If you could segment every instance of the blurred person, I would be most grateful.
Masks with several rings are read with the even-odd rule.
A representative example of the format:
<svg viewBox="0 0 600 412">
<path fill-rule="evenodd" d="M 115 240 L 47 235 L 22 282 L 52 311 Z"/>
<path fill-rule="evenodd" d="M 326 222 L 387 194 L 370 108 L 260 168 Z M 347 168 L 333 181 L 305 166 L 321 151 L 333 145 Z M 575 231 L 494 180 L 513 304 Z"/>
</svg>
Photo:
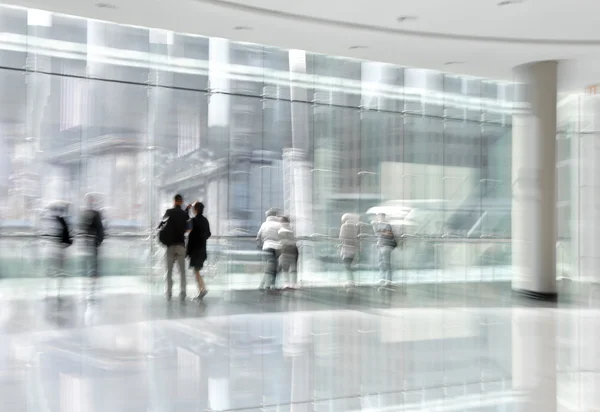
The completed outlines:
<svg viewBox="0 0 600 412">
<path fill-rule="evenodd" d="M 297 286 L 297 264 L 299 255 L 296 238 L 292 229 L 290 219 L 286 216 L 281 216 L 280 221 L 281 227 L 278 232 L 280 244 L 279 269 L 279 273 L 286 273 L 288 276 L 288 283 L 283 287 L 287 289 L 295 289 Z"/>
<path fill-rule="evenodd" d="M 172 295 L 172 289 L 173 283 L 172 276 L 174 263 L 177 262 L 180 273 L 180 300 L 184 301 L 186 297 L 186 283 L 185 260 L 186 255 L 185 236 L 189 214 L 190 205 L 183 209 L 183 198 L 180 194 L 174 195 L 174 203 L 173 208 L 167 209 L 163 216 L 162 220 L 158 227 L 160 240 L 167 248 L 165 256 L 166 260 L 166 268 L 165 279 L 166 283 L 165 292 L 165 298 L 170 302 Z"/>
<path fill-rule="evenodd" d="M 376 220 L 372 223 L 373 229 L 377 238 L 377 245 L 379 253 L 379 262 L 381 277 L 380 283 L 386 286 L 391 285 L 392 281 L 391 254 L 394 249 L 397 245 L 391 225 L 386 220 L 386 215 L 382 213 L 377 214 Z"/>
<path fill-rule="evenodd" d="M 340 254 L 341 259 L 345 267 L 347 278 L 347 286 L 351 287 L 355 285 L 353 270 L 352 266 L 358 249 L 358 239 L 359 233 L 358 222 L 358 218 L 355 214 L 347 213 L 342 216 L 341 221 L 342 225 L 341 225 L 339 237 L 341 249 Z"/>
<path fill-rule="evenodd" d="M 48 270 L 48 277 L 58 278 L 58 282 L 56 286 L 58 295 L 60 297 L 61 284 L 60 280 L 66 276 L 66 250 L 73 242 L 71 228 L 68 219 L 68 203 L 61 201 L 50 203 L 47 208 L 43 219 L 42 236 L 46 241 L 46 254 Z M 48 294 L 48 283 L 46 286 L 46 297 Z"/>
<path fill-rule="evenodd" d="M 266 261 L 265 268 L 265 273 L 262 281 L 259 287 L 260 290 L 271 289 L 275 287 L 278 264 L 278 254 L 280 249 L 279 232 L 281 225 L 277 210 L 275 209 L 269 209 L 265 214 L 266 218 L 265 222 L 262 224 L 257 235 L 257 241 L 260 247 L 265 254 Z"/>
<path fill-rule="evenodd" d="M 84 198 L 85 207 L 80 220 L 80 231 L 85 249 L 86 253 L 85 265 L 86 273 L 91 279 L 90 297 L 93 297 L 94 290 L 99 273 L 99 266 L 98 262 L 99 248 L 104 239 L 104 229 L 100 212 L 97 209 L 97 199 L 91 194 L 87 194 Z"/>
<path fill-rule="evenodd" d="M 202 300 L 208 291 L 200 273 L 207 258 L 207 240 L 211 235 L 209 223 L 203 214 L 204 206 L 202 202 L 196 202 L 193 206 L 193 212 L 195 216 L 190 221 L 190 232 L 188 238 L 187 249 L 186 253 L 190 260 L 189 263 L 190 267 L 194 272 L 198 290 L 197 300 Z"/>
</svg>

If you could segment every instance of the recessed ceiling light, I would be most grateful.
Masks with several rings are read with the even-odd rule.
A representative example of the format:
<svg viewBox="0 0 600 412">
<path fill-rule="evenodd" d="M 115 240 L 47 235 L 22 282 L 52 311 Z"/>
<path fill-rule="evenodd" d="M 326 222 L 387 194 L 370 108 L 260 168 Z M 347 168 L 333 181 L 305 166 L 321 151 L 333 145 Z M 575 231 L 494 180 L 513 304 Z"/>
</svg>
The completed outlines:
<svg viewBox="0 0 600 412">
<path fill-rule="evenodd" d="M 99 8 L 112 9 L 118 9 L 116 8 L 118 7 L 113 4 L 101 2 L 97 3 L 94 5 Z"/>
<path fill-rule="evenodd" d="M 404 16 L 400 16 L 396 19 L 399 23 L 403 23 L 409 21 L 413 21 L 417 20 L 417 16 L 406 15 Z"/>
<path fill-rule="evenodd" d="M 243 31 L 248 31 L 253 30 L 253 28 L 248 26 L 236 26 L 235 25 L 234 30 Z"/>
<path fill-rule="evenodd" d="M 367 49 L 368 47 L 369 46 L 356 45 L 348 47 L 349 51 L 350 50 Z"/>
<path fill-rule="evenodd" d="M 510 5 L 519 4 L 524 2 L 524 0 L 503 0 L 497 3 L 498 6 L 506 6 Z"/>
</svg>

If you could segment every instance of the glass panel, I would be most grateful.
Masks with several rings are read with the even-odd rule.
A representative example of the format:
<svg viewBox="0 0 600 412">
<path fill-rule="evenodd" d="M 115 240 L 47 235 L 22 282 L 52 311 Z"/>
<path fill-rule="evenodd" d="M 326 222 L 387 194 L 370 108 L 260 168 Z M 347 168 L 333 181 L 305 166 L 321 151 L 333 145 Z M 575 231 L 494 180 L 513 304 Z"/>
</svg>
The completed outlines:
<svg viewBox="0 0 600 412">
<path fill-rule="evenodd" d="M 413 114 L 419 114 L 442 117 L 444 109 L 443 84 L 444 75 L 435 71 L 422 69 L 406 68 L 404 74 L 405 112 Z"/>
<path fill-rule="evenodd" d="M 86 76 L 88 33 L 88 21 L 85 19 L 55 14 L 48 12 L 28 10 L 28 23 L 27 44 L 28 58 L 27 65 L 30 70 L 56 74 L 66 74 L 80 76 Z"/>
<path fill-rule="evenodd" d="M 40 188 L 38 178 L 43 169 L 35 157 L 40 157 L 39 139 L 29 138 L 27 119 L 27 86 L 25 73 L 11 70 L 0 70 L 0 86 L 3 92 L 0 96 L 1 137 L 0 142 L 0 226 L 2 233 L 0 240 L 0 258 L 2 262 L 2 277 L 17 277 L 27 273 L 33 273 L 41 267 L 42 261 L 33 259 L 32 256 L 40 256 L 40 246 L 33 241 L 39 223 L 35 218 L 40 215 L 30 211 L 40 211 L 39 192 Z"/>
<path fill-rule="evenodd" d="M 361 61 L 315 54 L 313 56 L 312 65 L 309 69 L 314 77 L 314 86 L 315 90 L 314 101 L 320 103 L 352 107 L 359 107 L 361 98 L 361 85 L 362 65 Z"/>
<path fill-rule="evenodd" d="M 339 260 L 345 245 L 339 239 L 343 215 L 351 218 L 360 237 L 351 266 L 359 283 L 379 281 L 381 252 L 372 223 L 383 210 L 400 245 L 391 252 L 393 279 L 408 282 L 503 279 L 510 259 L 511 167 L 511 107 L 515 85 L 425 70 L 183 34 L 8 7 L 0 7 L 0 63 L 10 68 L 0 75 L 4 93 L 0 103 L 3 135 L 0 158 L 0 200 L 2 204 L 2 226 L 30 235 L 37 230 L 36 216 L 15 212 L 61 200 L 71 205 L 66 213 L 77 223 L 85 194 L 94 193 L 100 200 L 108 231 L 106 272 L 162 274 L 161 250 L 151 233 L 176 192 L 189 201 L 202 200 L 213 231 L 207 273 L 224 273 L 222 287 L 254 286 L 264 266 L 254 239 L 268 209 L 275 208 L 289 217 L 300 246 L 300 278 L 312 285 L 349 280 L 346 265 Z M 588 95 L 580 113 L 560 117 L 558 177 L 562 189 L 573 179 L 581 180 L 571 164 L 572 153 L 588 153 L 580 167 L 592 164 L 597 98 Z M 578 210 L 561 188 L 558 199 L 560 236 L 568 237 L 568 218 Z M 80 250 L 71 247 L 72 269 L 79 274 Z M 586 178 L 576 190 L 586 202 Z M 587 138 L 569 136 L 573 129 Z"/>
<path fill-rule="evenodd" d="M 135 82 L 145 84 L 152 80 L 149 76 L 149 63 L 156 64 L 150 60 L 149 47 L 149 29 L 130 26 L 125 26 L 94 20 L 88 20 L 87 25 L 88 32 L 87 37 L 88 50 L 87 63 L 88 76 L 93 78 Z"/>
<path fill-rule="evenodd" d="M 479 79 L 454 75 L 444 75 L 444 95 L 445 117 L 459 119 L 465 119 L 479 121 L 481 118 L 481 82 Z"/>
<path fill-rule="evenodd" d="M 263 46 L 247 43 L 240 43 L 225 41 L 211 41 L 211 48 L 215 47 L 218 49 L 215 54 L 224 59 L 226 71 L 228 78 L 227 86 L 223 88 L 218 87 L 214 89 L 211 82 L 213 90 L 230 92 L 250 96 L 261 96 L 263 92 L 264 74 L 264 57 Z M 213 52 L 211 49 L 211 57 Z"/>
<path fill-rule="evenodd" d="M 362 62 L 361 86 L 362 88 L 362 100 L 361 104 L 362 108 L 396 112 L 401 112 L 404 108 L 403 88 L 404 74 L 404 69 L 394 66 L 388 64 L 372 62 Z"/>
<path fill-rule="evenodd" d="M 149 56 L 150 76 L 149 80 L 151 84 L 197 90 L 206 90 L 208 86 L 209 58 L 209 38 L 205 37 L 185 35 L 163 30 L 154 29 L 150 31 Z"/>
<path fill-rule="evenodd" d="M 0 26 L 2 29 L 0 35 L 0 66 L 21 69 L 26 66 L 27 50 L 27 36 L 28 32 L 27 19 L 27 9 L 16 8 L 5 6 L 0 6 Z"/>
</svg>

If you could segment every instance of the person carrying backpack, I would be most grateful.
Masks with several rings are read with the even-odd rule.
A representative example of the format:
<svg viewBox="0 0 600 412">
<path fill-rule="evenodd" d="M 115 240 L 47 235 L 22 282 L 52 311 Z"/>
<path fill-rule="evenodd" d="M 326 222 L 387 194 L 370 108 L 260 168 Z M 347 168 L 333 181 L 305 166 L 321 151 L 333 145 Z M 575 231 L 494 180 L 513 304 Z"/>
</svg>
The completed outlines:
<svg viewBox="0 0 600 412">
<path fill-rule="evenodd" d="M 183 197 L 177 193 L 174 198 L 174 204 L 173 208 L 166 210 L 158 227 L 160 242 L 167 247 L 165 256 L 166 262 L 166 268 L 165 279 L 166 283 L 165 290 L 165 296 L 167 300 L 171 300 L 173 283 L 172 278 L 173 267 L 176 261 L 179 268 L 180 274 L 180 300 L 184 301 L 186 297 L 186 282 L 185 261 L 186 255 L 185 236 L 188 226 L 190 204 L 183 210 Z"/>
<path fill-rule="evenodd" d="M 42 221 L 43 226 L 42 231 L 42 238 L 45 239 L 45 258 L 49 278 L 57 278 L 56 288 L 58 297 L 60 297 L 61 283 L 61 279 L 66 276 L 66 249 L 73 244 L 73 240 L 69 223 L 67 219 L 68 203 L 61 201 L 57 201 L 50 204 L 45 211 Z M 46 281 L 46 298 L 48 295 L 50 284 Z"/>
</svg>

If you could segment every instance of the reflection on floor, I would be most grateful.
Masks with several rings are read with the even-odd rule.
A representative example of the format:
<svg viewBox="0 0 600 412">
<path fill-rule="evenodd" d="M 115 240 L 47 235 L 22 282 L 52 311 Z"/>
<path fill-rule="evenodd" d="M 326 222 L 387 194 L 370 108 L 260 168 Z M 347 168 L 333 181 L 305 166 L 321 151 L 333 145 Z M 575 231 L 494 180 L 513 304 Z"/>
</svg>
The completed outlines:
<svg viewBox="0 0 600 412">
<path fill-rule="evenodd" d="M 358 288 L 354 289 L 315 288 L 297 291 L 263 294 L 256 291 L 216 292 L 209 294 L 203 303 L 164 301 L 158 294 L 102 292 L 89 300 L 85 294 L 68 294 L 62 297 L 5 299 L 0 302 L 0 397 L 3 411 L 328 411 L 436 411 L 591 410 L 600 408 L 600 358 L 598 354 L 600 292 L 596 289 L 571 283 L 561 285 L 561 299 L 557 303 L 536 302 L 511 294 L 509 283 L 472 284 L 412 285 L 405 289 Z M 2 289 L 5 298 L 10 291 Z"/>
</svg>

